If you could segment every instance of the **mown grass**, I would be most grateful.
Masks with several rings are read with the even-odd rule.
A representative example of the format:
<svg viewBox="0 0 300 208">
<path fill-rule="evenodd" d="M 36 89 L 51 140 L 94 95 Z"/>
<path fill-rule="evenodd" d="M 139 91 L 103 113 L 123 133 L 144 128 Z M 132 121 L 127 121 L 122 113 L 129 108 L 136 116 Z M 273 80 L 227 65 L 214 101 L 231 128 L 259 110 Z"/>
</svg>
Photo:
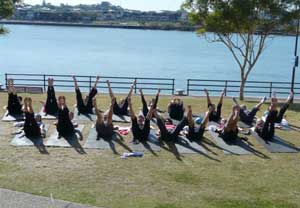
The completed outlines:
<svg viewBox="0 0 300 208">
<path fill-rule="evenodd" d="M 55 198 L 102 207 L 121 208 L 136 208 L 140 207 L 151 208 L 213 208 L 217 207 L 226 208 L 253 208 L 291 208 L 300 207 L 300 182 L 299 177 L 300 167 L 299 162 L 300 154 L 270 154 L 253 138 L 249 136 L 250 141 L 255 149 L 265 155 L 233 156 L 224 155 L 222 151 L 212 145 L 207 145 L 210 151 L 207 157 L 199 154 L 191 155 L 182 155 L 180 161 L 169 151 L 162 150 L 157 156 L 147 153 L 142 159 L 130 159 L 124 160 L 110 151 L 86 150 L 86 154 L 82 155 L 71 149 L 47 148 L 49 154 L 40 154 L 36 148 L 16 148 L 9 145 L 13 129 L 9 123 L 0 122 L 0 187 L 46 196 L 51 195 Z M 297 147 L 300 146 L 299 120 L 300 116 L 300 104 L 294 104 L 287 113 L 287 118 L 291 124 L 295 126 L 295 131 L 277 131 L 278 134 Z M 202 98 L 184 97 L 185 104 L 191 104 L 196 113 L 204 112 L 206 108 L 206 101 Z M 34 108 L 37 113 L 40 108 L 39 100 L 45 99 L 45 95 L 30 95 L 34 101 Z M 109 104 L 109 100 L 105 94 L 98 97 L 100 107 L 105 110 Z M 226 99 L 224 103 L 224 117 L 229 115 L 232 103 L 231 99 Z M 159 107 L 164 110 L 170 97 L 162 96 L 159 102 Z M 75 103 L 74 93 L 63 93 L 67 95 L 69 108 Z M 6 93 L 0 93 L 0 106 L 5 105 L 7 101 Z M 140 106 L 140 98 L 136 95 L 133 100 L 136 111 Z M 91 123 L 85 123 L 84 136 L 86 137 Z M 246 104 L 250 107 L 256 103 L 248 100 Z M 130 135 L 124 138 L 127 144 L 131 139 Z M 121 148 L 117 148 L 119 153 L 126 152 Z M 208 133 L 206 136 L 209 141 L 213 142 Z M 49 131 L 53 131 L 54 127 L 52 125 Z M 1 110 L 2 115 L 5 110 Z M 266 109 L 267 105 L 262 108 Z M 263 109 L 259 114 L 263 113 Z"/>
</svg>

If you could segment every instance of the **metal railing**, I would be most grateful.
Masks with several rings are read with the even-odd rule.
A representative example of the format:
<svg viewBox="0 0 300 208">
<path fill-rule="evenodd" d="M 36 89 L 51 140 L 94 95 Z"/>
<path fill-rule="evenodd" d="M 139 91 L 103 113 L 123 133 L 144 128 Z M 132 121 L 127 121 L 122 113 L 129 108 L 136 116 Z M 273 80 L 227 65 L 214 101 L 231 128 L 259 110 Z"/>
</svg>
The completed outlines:
<svg viewBox="0 0 300 208">
<path fill-rule="evenodd" d="M 214 94 L 219 93 L 225 89 L 225 96 L 237 96 L 240 91 L 240 81 L 230 80 L 216 80 L 194 79 L 187 79 L 187 95 L 196 95 L 204 92 L 204 88 L 208 89 L 208 90 Z M 245 97 L 249 97 L 264 96 L 271 97 L 273 90 L 277 93 L 278 97 L 282 97 L 289 94 L 291 89 L 291 82 L 279 82 L 257 81 L 247 81 L 244 89 Z M 300 83 L 295 83 L 295 95 L 300 95 Z"/>
<path fill-rule="evenodd" d="M 137 93 L 138 89 L 141 88 L 146 91 L 156 91 L 159 87 L 162 92 L 167 92 L 170 94 L 174 94 L 175 88 L 175 79 L 155 78 L 129 77 L 105 77 L 101 76 L 100 80 L 97 87 L 99 89 L 108 89 L 106 82 L 106 80 L 110 80 L 111 85 L 112 89 L 116 89 L 120 92 L 128 92 L 133 81 L 137 81 L 134 87 L 134 93 Z M 13 79 L 15 87 L 26 86 L 35 87 L 39 87 L 46 91 L 48 86 L 48 78 L 53 78 L 55 82 L 56 89 L 66 91 L 70 91 L 74 89 L 74 85 L 73 80 L 71 75 L 65 75 L 43 74 L 25 74 L 5 73 L 5 84 L 7 87 L 9 79 Z M 88 91 L 93 86 L 97 76 L 89 76 L 75 75 L 79 86 L 83 91 Z"/>
</svg>

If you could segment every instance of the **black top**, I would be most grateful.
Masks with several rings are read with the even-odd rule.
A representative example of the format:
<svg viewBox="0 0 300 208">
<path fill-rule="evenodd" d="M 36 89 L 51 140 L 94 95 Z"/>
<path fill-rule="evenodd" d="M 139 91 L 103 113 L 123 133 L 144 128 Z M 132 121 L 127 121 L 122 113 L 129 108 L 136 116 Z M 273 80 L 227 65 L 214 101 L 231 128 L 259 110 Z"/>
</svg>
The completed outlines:
<svg viewBox="0 0 300 208">
<path fill-rule="evenodd" d="M 132 119 L 132 131 L 134 139 L 134 140 L 143 141 L 147 141 L 150 133 L 150 120 L 146 118 L 145 120 L 144 127 L 141 129 L 138 124 L 137 122 L 137 118 L 135 117 L 136 118 Z"/>
</svg>

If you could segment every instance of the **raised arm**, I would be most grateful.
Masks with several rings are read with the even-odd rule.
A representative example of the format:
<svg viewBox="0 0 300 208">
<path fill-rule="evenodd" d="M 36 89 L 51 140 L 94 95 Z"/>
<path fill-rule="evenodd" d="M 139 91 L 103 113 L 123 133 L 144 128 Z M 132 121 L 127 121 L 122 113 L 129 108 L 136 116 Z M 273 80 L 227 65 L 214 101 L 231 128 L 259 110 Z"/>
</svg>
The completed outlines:
<svg viewBox="0 0 300 208">
<path fill-rule="evenodd" d="M 103 116 L 99 109 L 98 108 L 97 102 L 95 97 L 93 100 L 93 105 L 94 103 L 95 110 L 97 117 L 97 119 L 98 123 L 102 123 L 103 121 Z"/>
<path fill-rule="evenodd" d="M 93 88 L 97 88 L 97 85 L 100 79 L 100 76 L 98 76 L 97 75 L 96 80 L 94 84 Z"/>
<path fill-rule="evenodd" d="M 150 108 L 146 117 L 147 120 L 151 120 L 153 115 L 154 109 L 155 109 L 153 103 Z"/>
<path fill-rule="evenodd" d="M 129 110 L 131 119 L 134 119 L 136 116 L 133 109 L 132 104 L 131 97 L 128 98 Z"/>
<path fill-rule="evenodd" d="M 132 96 L 133 90 L 136 84 L 136 80 L 135 82 L 134 80 L 131 86 L 130 90 L 127 97 L 130 98 Z"/>
<path fill-rule="evenodd" d="M 111 85 L 109 80 L 106 81 L 109 91 L 110 97 L 113 98 L 114 96 L 111 86 Z"/>
<path fill-rule="evenodd" d="M 76 77 L 74 75 L 72 76 L 74 83 L 74 85 L 75 89 L 79 89 L 79 88 Z"/>
<path fill-rule="evenodd" d="M 219 103 L 217 104 L 222 105 L 223 104 L 223 100 L 225 93 L 225 89 L 226 91 L 225 87 L 221 94 L 219 101 Z"/>
<path fill-rule="evenodd" d="M 212 104 L 209 94 L 209 93 L 207 89 L 204 89 L 204 91 L 206 95 L 207 100 L 207 104 L 208 106 Z"/>
<path fill-rule="evenodd" d="M 113 118 L 113 108 L 115 104 L 116 100 L 116 99 L 114 96 L 111 101 L 111 103 L 109 111 L 107 116 L 108 116 L 107 120 L 108 124 L 112 124 L 113 120 L 112 116 Z"/>
<path fill-rule="evenodd" d="M 157 107 L 157 105 L 159 98 L 161 90 L 159 88 L 156 94 L 155 100 L 153 104 L 153 108 L 156 109 Z"/>
</svg>

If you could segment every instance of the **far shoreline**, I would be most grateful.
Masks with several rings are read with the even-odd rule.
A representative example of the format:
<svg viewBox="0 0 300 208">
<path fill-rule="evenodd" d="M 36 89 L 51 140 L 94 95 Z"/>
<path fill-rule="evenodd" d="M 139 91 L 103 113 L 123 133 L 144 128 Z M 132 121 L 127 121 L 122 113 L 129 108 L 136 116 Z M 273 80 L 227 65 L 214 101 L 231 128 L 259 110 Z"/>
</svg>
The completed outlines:
<svg viewBox="0 0 300 208">
<path fill-rule="evenodd" d="M 104 24 L 86 23 L 82 23 L 60 22 L 38 21 L 34 21 L 12 20 L 0 20 L 0 24 L 15 25 L 24 25 L 51 26 L 57 26 L 62 27 L 60 26 L 69 27 L 81 27 L 96 28 L 100 28 L 121 29 L 142 30 L 152 30 L 169 31 L 190 32 L 196 32 L 197 28 L 196 26 L 192 27 L 193 26 L 179 27 L 174 25 L 162 26 L 157 25 L 157 26 L 132 25 L 112 24 Z M 285 36 L 294 36 L 297 34 L 291 33 L 285 33 L 277 31 L 275 31 L 271 33 L 272 35 Z"/>
<path fill-rule="evenodd" d="M 115 24 L 117 25 L 111 24 L 105 24 L 85 23 L 79 23 L 59 22 L 38 21 L 8 20 L 2 20 L 1 19 L 0 24 L 15 25 L 28 25 L 49 26 L 57 26 L 76 27 L 80 27 L 101 28 L 122 29 L 126 29 L 147 30 L 155 30 L 172 31 L 193 32 L 195 32 L 196 28 L 197 27 L 181 27 L 171 26 L 171 25 L 166 27 L 162 26 L 151 26 L 133 25 L 129 25 Z"/>
</svg>

